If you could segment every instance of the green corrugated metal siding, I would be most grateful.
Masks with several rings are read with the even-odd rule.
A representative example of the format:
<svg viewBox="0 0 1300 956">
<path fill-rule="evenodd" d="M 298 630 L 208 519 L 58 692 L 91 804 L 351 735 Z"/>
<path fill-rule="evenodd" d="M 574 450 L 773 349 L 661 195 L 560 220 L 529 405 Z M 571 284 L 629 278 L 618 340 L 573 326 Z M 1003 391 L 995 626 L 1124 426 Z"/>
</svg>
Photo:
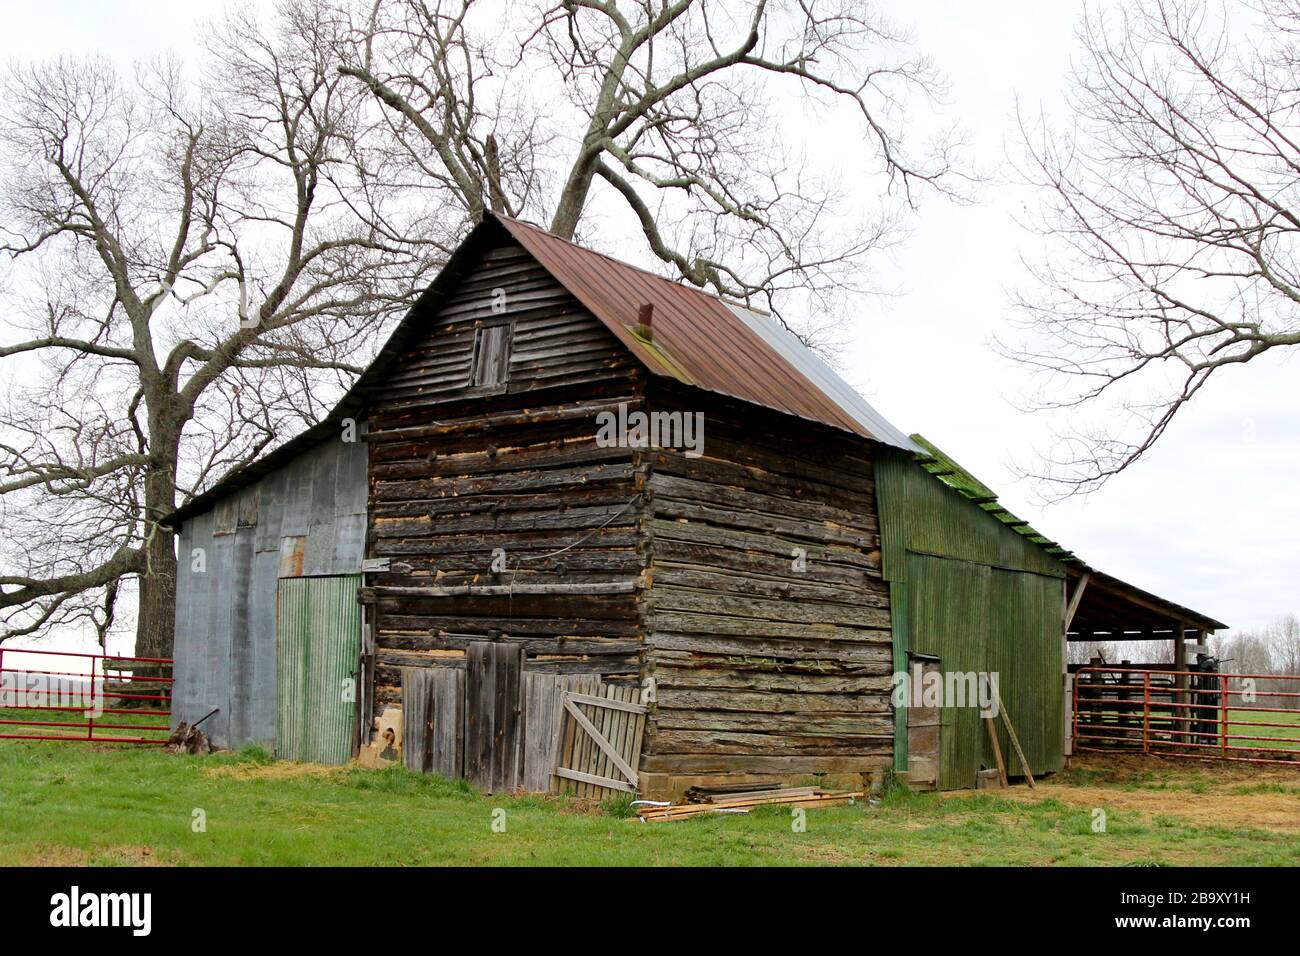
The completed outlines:
<svg viewBox="0 0 1300 956">
<path fill-rule="evenodd" d="M 883 572 L 891 587 L 895 666 L 904 667 L 908 651 L 939 655 L 944 670 L 997 672 L 1001 696 L 1036 774 L 1062 767 L 1061 621 L 1065 565 L 926 471 L 905 454 L 881 447 L 875 460 Z M 977 708 L 944 710 L 940 785 L 946 788 L 974 786 L 976 769 L 994 764 Z M 905 710 L 899 709 L 896 730 L 895 767 L 907 769 Z M 1019 770 L 999 720 L 1001 743 L 1012 774 Z"/>
<path fill-rule="evenodd" d="M 1062 711 L 1063 703 L 1062 581 L 1042 575 L 996 570 L 992 572 L 989 668 L 1001 674 L 1000 694 L 1034 774 L 1059 771 L 1063 766 Z M 1013 754 L 1003 723 L 999 718 L 998 729 L 1003 755 Z M 1010 773 L 1020 772 L 1016 759 L 1008 756 Z M 991 749 L 986 749 L 986 766 L 993 766 Z"/>
<path fill-rule="evenodd" d="M 1061 649 L 1059 628 L 1061 583 L 1057 578 L 1026 572 L 1010 571 L 965 561 L 913 554 L 908 556 L 908 613 L 910 650 L 940 657 L 943 671 L 998 674 L 999 692 L 1034 774 L 1061 769 Z M 945 707 L 942 712 L 940 784 L 943 789 L 974 787 L 978 768 L 996 766 L 978 707 Z M 999 738 L 1011 774 L 1021 772 L 1000 719 Z"/>
<path fill-rule="evenodd" d="M 331 764 L 344 764 L 352 755 L 355 715 L 354 684 L 362 629 L 356 591 L 361 584 L 360 575 L 290 578 L 279 580 L 277 606 L 278 721 L 277 755 L 285 759 Z"/>
<path fill-rule="evenodd" d="M 924 470 L 906 454 L 884 446 L 878 450 L 875 470 L 882 536 L 882 568 L 887 581 L 907 581 L 906 552 L 911 551 L 961 559 L 992 566 L 1031 571 L 1064 578 L 1065 566 L 1031 541 L 1023 537 Z"/>
</svg>

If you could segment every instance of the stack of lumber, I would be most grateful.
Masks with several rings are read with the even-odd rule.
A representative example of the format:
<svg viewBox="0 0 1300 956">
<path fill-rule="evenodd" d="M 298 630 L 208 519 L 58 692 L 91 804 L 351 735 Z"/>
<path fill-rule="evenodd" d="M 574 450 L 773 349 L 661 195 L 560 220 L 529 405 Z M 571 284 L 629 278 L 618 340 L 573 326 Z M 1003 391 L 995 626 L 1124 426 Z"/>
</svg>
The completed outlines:
<svg viewBox="0 0 1300 956">
<path fill-rule="evenodd" d="M 708 787 L 691 787 L 685 793 L 686 803 L 702 803 L 709 802 L 711 798 L 719 796 L 775 791 L 780 788 L 780 783 L 756 783 L 750 782 L 719 785 Z"/>
<path fill-rule="evenodd" d="M 778 804 L 804 808 L 844 805 L 864 796 L 861 791 L 836 791 L 815 787 L 800 787 L 780 789 L 765 789 L 701 795 L 702 802 L 661 807 L 645 806 L 638 808 L 638 814 L 642 822 L 659 822 L 680 819 L 706 813 L 746 813 L 755 806 Z"/>
</svg>

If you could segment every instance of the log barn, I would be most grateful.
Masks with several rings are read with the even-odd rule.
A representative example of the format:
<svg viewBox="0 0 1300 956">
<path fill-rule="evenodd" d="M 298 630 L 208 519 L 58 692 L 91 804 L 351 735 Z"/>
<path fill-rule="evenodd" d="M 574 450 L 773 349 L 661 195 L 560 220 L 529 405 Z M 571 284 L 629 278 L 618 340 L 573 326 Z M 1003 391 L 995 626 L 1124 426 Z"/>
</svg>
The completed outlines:
<svg viewBox="0 0 1300 956">
<path fill-rule="evenodd" d="M 287 758 L 341 763 L 359 753 L 473 780 L 488 789 L 634 790 L 648 796 L 680 795 L 689 786 L 820 779 L 860 785 L 892 768 L 920 787 L 969 787 L 994 760 L 976 708 L 898 706 L 895 674 L 997 672 L 1001 698 L 1034 774 L 1058 770 L 1068 749 L 1067 639 L 1164 631 L 1178 643 L 1223 624 L 1097 572 L 1002 509 L 994 495 L 926 439 L 897 430 L 786 330 L 766 316 L 570 243 L 522 222 L 489 215 L 475 227 L 334 411 L 317 425 L 191 500 L 168 519 L 179 532 L 174 722 L 218 711 L 204 726 L 218 745 L 260 744 Z"/>
</svg>

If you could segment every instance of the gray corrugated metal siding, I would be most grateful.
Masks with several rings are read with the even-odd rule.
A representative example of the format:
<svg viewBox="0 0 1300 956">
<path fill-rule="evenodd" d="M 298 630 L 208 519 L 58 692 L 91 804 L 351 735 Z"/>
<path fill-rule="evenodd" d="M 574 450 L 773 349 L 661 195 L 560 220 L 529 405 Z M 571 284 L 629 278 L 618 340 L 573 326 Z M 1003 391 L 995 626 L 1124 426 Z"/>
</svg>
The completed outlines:
<svg viewBox="0 0 1300 956">
<path fill-rule="evenodd" d="M 217 746 L 236 747 L 252 743 L 274 749 L 277 732 L 276 647 L 276 579 L 287 570 L 281 563 L 282 543 L 302 550 L 303 563 L 291 573 L 314 576 L 358 573 L 364 556 L 367 496 L 367 448 L 364 441 L 342 442 L 336 434 L 231 496 L 229 504 L 192 516 L 182 523 L 179 536 L 173 722 L 197 720 L 214 708 L 220 709 L 204 726 Z M 193 550 L 203 549 L 205 570 L 193 570 Z"/>
</svg>

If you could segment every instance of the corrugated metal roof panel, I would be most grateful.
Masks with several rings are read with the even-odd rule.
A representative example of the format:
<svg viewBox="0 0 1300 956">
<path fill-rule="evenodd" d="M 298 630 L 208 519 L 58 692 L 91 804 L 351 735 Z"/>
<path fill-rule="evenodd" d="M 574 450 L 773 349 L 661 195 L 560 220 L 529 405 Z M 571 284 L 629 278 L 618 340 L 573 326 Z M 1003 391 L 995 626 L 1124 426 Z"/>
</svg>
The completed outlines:
<svg viewBox="0 0 1300 956">
<path fill-rule="evenodd" d="M 505 229 L 602 321 L 652 373 L 670 377 L 695 386 L 819 422 L 908 450 L 918 450 L 903 433 L 893 427 L 793 336 L 751 312 L 731 306 L 716 297 L 564 240 L 529 224 L 501 217 Z M 653 304 L 652 338 L 649 342 L 633 333 L 642 305 Z"/>
<path fill-rule="evenodd" d="M 879 413 L 852 387 L 795 336 L 779 324 L 740 305 L 728 304 L 731 311 L 744 322 L 786 361 L 809 379 L 826 395 L 852 416 L 869 434 L 890 445 L 919 453 L 923 450 Z"/>
</svg>

